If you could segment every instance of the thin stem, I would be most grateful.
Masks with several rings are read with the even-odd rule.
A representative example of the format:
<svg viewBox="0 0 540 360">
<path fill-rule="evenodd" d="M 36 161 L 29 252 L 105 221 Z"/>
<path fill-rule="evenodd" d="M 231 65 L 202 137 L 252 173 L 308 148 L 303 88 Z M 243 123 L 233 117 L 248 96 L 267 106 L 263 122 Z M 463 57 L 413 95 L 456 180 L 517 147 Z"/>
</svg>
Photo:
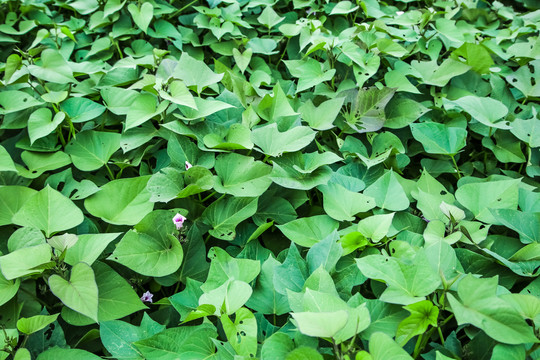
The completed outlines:
<svg viewBox="0 0 540 360">
<path fill-rule="evenodd" d="M 184 10 L 193 5 L 193 4 L 198 2 L 198 0 L 193 0 L 193 1 L 186 5 L 170 15 L 170 17 L 173 17 L 180 13 Z"/>
<path fill-rule="evenodd" d="M 58 126 L 56 130 L 59 138 L 63 146 L 65 147 L 67 143 L 66 142 L 61 130 L 61 126 Z"/>
<path fill-rule="evenodd" d="M 442 345 L 444 346 L 445 343 L 441 328 L 439 327 L 437 327 L 437 329 L 441 342 Z"/>
<path fill-rule="evenodd" d="M 201 200 L 201 202 L 204 202 L 213 196 L 218 192 L 214 191 L 213 192 Z"/>
<path fill-rule="evenodd" d="M 419 353 L 421 350 L 421 344 L 423 339 L 423 335 L 425 334 L 420 334 L 417 339 L 417 340 L 413 354 L 413 358 L 415 359 L 418 357 Z"/>
<path fill-rule="evenodd" d="M 526 357 L 527 357 L 535 351 L 540 347 L 540 343 L 535 343 L 526 353 Z"/>
<path fill-rule="evenodd" d="M 115 179 L 114 175 L 111 170 L 109 166 L 107 165 L 109 164 L 105 164 L 105 166 L 108 172 L 109 176 L 111 180 L 111 181 Z"/>
<path fill-rule="evenodd" d="M 451 158 L 454 166 L 457 172 L 458 178 L 459 180 L 462 177 L 461 174 L 460 170 L 458 166 L 454 157 L 454 155 L 450 155 Z"/>
</svg>

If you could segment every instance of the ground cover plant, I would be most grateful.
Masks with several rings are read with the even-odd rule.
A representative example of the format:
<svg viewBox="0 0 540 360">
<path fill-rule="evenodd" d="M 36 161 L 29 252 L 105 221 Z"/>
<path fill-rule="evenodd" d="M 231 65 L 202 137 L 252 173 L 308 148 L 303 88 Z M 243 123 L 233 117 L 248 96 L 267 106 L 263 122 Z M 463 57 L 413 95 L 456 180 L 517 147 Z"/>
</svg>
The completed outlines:
<svg viewBox="0 0 540 360">
<path fill-rule="evenodd" d="M 60 0 L 0 1 L 0 359 L 225 359 L 299 360 L 304 359 L 378 360 L 399 359 L 540 359 L 540 244 L 540 104 L 540 11 L 535 1 L 428 0 L 422 1 L 223 0 L 193 1 Z"/>
</svg>

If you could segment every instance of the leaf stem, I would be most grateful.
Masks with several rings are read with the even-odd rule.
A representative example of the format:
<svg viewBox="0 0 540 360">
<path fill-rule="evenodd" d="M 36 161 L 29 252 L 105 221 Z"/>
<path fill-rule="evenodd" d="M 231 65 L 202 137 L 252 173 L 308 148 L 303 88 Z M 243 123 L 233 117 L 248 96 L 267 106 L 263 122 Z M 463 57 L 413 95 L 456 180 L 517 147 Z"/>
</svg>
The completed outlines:
<svg viewBox="0 0 540 360">
<path fill-rule="evenodd" d="M 212 193 L 205 197 L 201 200 L 202 203 L 209 199 L 209 198 L 213 196 L 218 192 L 214 191 Z"/>
<path fill-rule="evenodd" d="M 459 180 L 462 177 L 461 174 L 460 170 L 456 162 L 454 155 L 450 155 L 451 158 L 454 166 L 457 172 L 458 178 Z"/>
<path fill-rule="evenodd" d="M 441 328 L 438 325 L 437 329 L 441 342 L 441 343 L 444 347 L 445 344 L 445 341 L 443 336 Z"/>
<path fill-rule="evenodd" d="M 108 172 L 109 176 L 111 180 L 111 181 L 115 179 L 114 175 L 111 170 L 109 166 L 107 165 L 109 164 L 105 164 L 105 166 Z"/>
<path fill-rule="evenodd" d="M 423 341 L 423 337 L 424 333 L 423 333 L 419 335 L 416 342 L 413 354 L 413 358 L 416 359 L 418 356 L 421 350 L 421 345 Z"/>
</svg>

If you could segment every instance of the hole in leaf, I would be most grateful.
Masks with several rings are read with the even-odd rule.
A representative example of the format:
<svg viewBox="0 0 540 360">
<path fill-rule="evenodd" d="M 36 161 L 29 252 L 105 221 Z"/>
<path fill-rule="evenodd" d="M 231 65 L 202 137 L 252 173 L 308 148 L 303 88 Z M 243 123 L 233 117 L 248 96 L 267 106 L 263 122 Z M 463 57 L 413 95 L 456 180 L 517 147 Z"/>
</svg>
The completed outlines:
<svg viewBox="0 0 540 360">
<path fill-rule="evenodd" d="M 241 331 L 240 334 L 242 336 L 246 336 L 246 333 L 243 331 Z"/>
<path fill-rule="evenodd" d="M 448 193 L 446 191 L 442 190 L 440 193 L 440 195 L 445 195 Z"/>
<path fill-rule="evenodd" d="M 29 99 L 25 98 L 24 97 L 23 102 L 27 102 L 27 100 Z"/>
</svg>

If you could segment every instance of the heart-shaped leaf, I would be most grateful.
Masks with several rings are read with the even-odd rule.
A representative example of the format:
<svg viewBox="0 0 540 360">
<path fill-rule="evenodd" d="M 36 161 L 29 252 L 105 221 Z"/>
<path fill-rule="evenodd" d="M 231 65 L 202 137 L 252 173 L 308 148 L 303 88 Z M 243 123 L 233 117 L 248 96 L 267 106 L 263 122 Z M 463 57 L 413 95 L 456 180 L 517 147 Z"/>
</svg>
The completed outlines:
<svg viewBox="0 0 540 360">
<path fill-rule="evenodd" d="M 64 279 L 60 276 L 55 274 L 50 276 L 48 281 L 52 293 L 57 297 L 68 307 L 80 313 L 89 317 L 97 322 L 98 320 L 98 288 L 95 279 L 94 272 L 90 266 L 84 263 L 78 263 L 72 268 L 69 281 Z"/>
</svg>

